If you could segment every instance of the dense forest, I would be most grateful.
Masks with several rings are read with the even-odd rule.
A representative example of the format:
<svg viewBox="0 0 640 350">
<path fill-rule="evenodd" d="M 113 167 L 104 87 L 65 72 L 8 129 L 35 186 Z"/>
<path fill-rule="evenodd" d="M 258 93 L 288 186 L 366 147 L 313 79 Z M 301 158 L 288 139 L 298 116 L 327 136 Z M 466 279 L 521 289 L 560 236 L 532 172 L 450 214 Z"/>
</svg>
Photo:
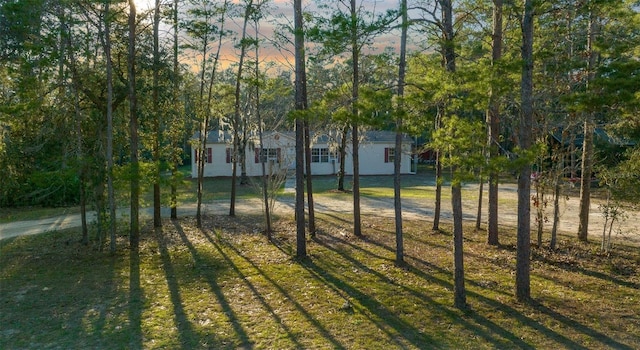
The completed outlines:
<svg viewBox="0 0 640 350">
<path fill-rule="evenodd" d="M 232 135 L 233 180 L 229 215 L 234 215 L 236 186 L 244 184 L 243 171 L 250 136 L 273 130 L 296 131 L 296 211 L 299 255 L 305 256 L 305 227 L 314 235 L 312 178 L 303 176 L 310 157 L 311 130 L 333 135 L 337 154 L 352 154 L 353 234 L 360 236 L 358 149 L 365 130 L 396 131 L 396 150 L 402 149 L 403 134 L 418 138 L 423 148 L 433 151 L 438 186 L 433 229 L 438 230 L 444 171 L 450 172 L 454 228 L 455 304 L 465 306 L 462 258 L 462 227 L 461 184 L 465 181 L 488 182 L 487 243 L 498 245 L 498 187 L 502 174 L 518 175 L 518 259 L 516 296 L 521 299 L 529 298 L 528 264 L 531 226 L 538 226 L 538 245 L 542 228 L 542 201 L 551 203 L 554 244 L 559 201 L 568 182 L 580 187 L 580 227 L 575 228 L 578 239 L 587 240 L 588 218 L 592 186 L 604 187 L 612 208 L 640 199 L 640 2 L 636 0 L 461 0 L 413 1 L 321 0 L 310 1 L 242 0 L 45 0 L 3 0 L 0 9 L 0 207 L 49 206 L 74 206 L 99 212 L 97 240 L 114 248 L 116 200 L 126 197 L 130 211 L 130 245 L 135 249 L 139 238 L 140 189 L 153 189 L 154 225 L 161 226 L 160 206 L 170 206 L 174 218 L 180 203 L 175 193 L 184 183 L 179 167 L 190 162 L 192 148 L 196 151 L 198 171 L 198 226 L 201 222 L 202 179 L 208 130 L 223 130 Z M 402 223 L 399 157 L 395 157 L 396 264 L 402 264 Z M 271 231 L 268 204 L 268 175 L 262 181 L 268 235 Z M 84 219 L 83 241 L 91 241 Z M 337 186 L 345 191 L 343 168 Z M 538 220 L 532 223 L 530 213 L 538 212 Z"/>
</svg>

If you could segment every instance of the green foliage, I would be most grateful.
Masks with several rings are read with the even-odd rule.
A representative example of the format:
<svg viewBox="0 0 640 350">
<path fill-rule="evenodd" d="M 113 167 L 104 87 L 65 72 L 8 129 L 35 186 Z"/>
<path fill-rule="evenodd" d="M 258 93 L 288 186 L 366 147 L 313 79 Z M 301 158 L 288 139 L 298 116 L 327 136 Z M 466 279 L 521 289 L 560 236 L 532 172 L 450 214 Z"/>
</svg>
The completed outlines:
<svg viewBox="0 0 640 350">
<path fill-rule="evenodd" d="M 509 162 L 504 169 L 512 171 L 516 171 L 520 169 L 525 166 L 530 166 L 536 163 L 536 160 L 544 158 L 547 154 L 547 144 L 543 142 L 539 141 L 532 145 L 529 149 L 524 150 L 519 147 L 515 147 L 514 150 L 513 158 L 508 160 Z"/>
<path fill-rule="evenodd" d="M 42 50 L 41 41 L 45 39 L 42 35 L 43 17 L 47 10 L 47 1 L 43 0 L 4 0 L 0 5 L 0 60 L 5 59 L 18 59 L 24 50 L 28 50 L 36 53 Z"/>
<path fill-rule="evenodd" d="M 617 165 L 613 167 L 609 167 L 605 166 L 598 169 L 598 177 L 602 185 L 609 189 L 612 195 L 615 200 L 629 201 L 637 205 L 640 197 L 640 147 L 637 146 L 627 150 L 624 155 L 624 159 Z"/>
<path fill-rule="evenodd" d="M 476 170 L 484 166 L 486 158 L 483 151 L 485 143 L 484 138 L 485 131 L 482 123 L 465 119 L 453 115 L 444 119 L 440 128 L 434 131 L 430 147 L 443 153 L 442 165 L 452 168 L 452 181 L 457 182 L 473 179 L 475 175 Z"/>
<path fill-rule="evenodd" d="M 364 86 L 360 89 L 360 93 L 357 106 L 359 111 L 359 124 L 367 125 L 377 130 L 387 130 L 391 128 L 395 119 L 395 113 L 392 102 L 393 102 L 394 92 L 389 89 L 380 89 L 370 86 Z"/>
<path fill-rule="evenodd" d="M 374 13 L 369 11 L 365 11 L 362 6 L 352 9 L 355 13 L 355 17 L 348 12 L 340 11 L 345 7 L 341 6 L 336 6 L 334 1 L 326 1 L 319 6 L 329 12 L 328 17 L 316 16 L 313 24 L 307 31 L 307 37 L 310 41 L 322 43 L 322 47 L 320 51 L 322 55 L 336 56 L 352 50 L 352 41 L 356 39 L 358 50 L 372 44 L 375 37 L 380 34 L 388 30 L 391 23 L 397 18 L 397 14 L 395 10 L 390 10 L 383 13 Z"/>
</svg>

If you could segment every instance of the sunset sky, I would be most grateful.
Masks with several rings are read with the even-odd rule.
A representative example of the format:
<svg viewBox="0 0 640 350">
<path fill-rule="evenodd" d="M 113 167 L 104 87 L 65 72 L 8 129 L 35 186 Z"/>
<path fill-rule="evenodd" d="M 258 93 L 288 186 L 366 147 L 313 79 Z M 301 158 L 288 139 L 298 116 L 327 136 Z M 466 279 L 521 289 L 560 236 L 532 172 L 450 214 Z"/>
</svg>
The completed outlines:
<svg viewBox="0 0 640 350">
<path fill-rule="evenodd" d="M 283 24 L 288 24 L 293 25 L 293 4 L 292 0 L 273 0 L 269 2 L 268 8 L 269 16 L 260 22 L 260 26 L 259 30 L 262 40 L 260 52 L 261 57 L 261 61 L 275 61 L 287 65 L 288 63 L 292 64 L 291 54 L 286 49 L 282 50 L 277 49 L 274 45 L 269 42 L 274 36 L 274 30 L 276 26 Z M 367 10 L 380 14 L 390 9 L 396 9 L 399 5 L 399 0 L 358 0 L 358 4 Z M 399 33 L 391 33 L 377 39 L 371 49 L 373 53 L 382 53 L 386 47 L 397 47 L 399 42 Z M 233 47 L 233 42 L 227 42 L 224 47 L 222 56 L 224 61 L 222 66 L 227 66 L 237 61 L 238 52 Z M 238 16 L 230 19 L 226 27 L 236 32 L 237 39 L 241 34 L 241 29 L 243 18 Z M 153 7 L 155 0 L 134 0 L 137 6 L 138 12 L 142 13 Z M 303 0 L 303 5 L 304 11 L 314 13 L 320 15 L 319 11 L 314 0 Z M 250 25 L 247 35 L 255 36 L 255 29 Z M 181 0 L 185 7 L 188 2 L 187 0 Z M 233 0 L 234 3 L 241 3 L 244 1 L 238 0 Z M 172 0 L 160 0 L 166 3 Z M 166 32 L 171 31 L 167 27 Z M 339 0 L 334 2 L 338 4 Z"/>
</svg>

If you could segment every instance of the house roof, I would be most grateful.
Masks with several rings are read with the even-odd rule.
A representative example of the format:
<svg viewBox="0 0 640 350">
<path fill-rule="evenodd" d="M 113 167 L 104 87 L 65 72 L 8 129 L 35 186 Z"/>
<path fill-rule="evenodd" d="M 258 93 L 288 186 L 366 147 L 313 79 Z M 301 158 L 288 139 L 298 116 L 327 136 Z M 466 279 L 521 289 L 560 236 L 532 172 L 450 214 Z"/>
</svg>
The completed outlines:
<svg viewBox="0 0 640 350">
<path fill-rule="evenodd" d="M 395 142 L 396 133 L 392 131 L 368 131 L 364 133 L 365 137 L 365 140 L 371 142 L 377 142 L 386 143 Z M 405 134 L 403 136 L 403 143 L 409 143 L 413 142 L 412 138 L 411 138 Z"/>
<path fill-rule="evenodd" d="M 391 143 L 395 142 L 395 137 L 396 133 L 392 131 L 367 131 L 362 133 L 365 142 L 380 143 Z M 207 139 L 207 143 L 224 143 L 232 141 L 232 134 L 228 131 L 224 131 L 221 133 L 216 130 L 208 132 Z M 328 143 L 332 140 L 330 136 L 325 133 L 314 133 L 313 137 L 314 143 L 319 144 Z M 289 131 L 267 131 L 262 135 L 267 136 L 275 134 L 281 135 L 288 138 L 293 139 L 295 138 L 295 132 Z M 405 134 L 403 138 L 403 143 L 412 143 L 413 139 Z M 199 138 L 200 133 L 196 132 L 192 138 L 195 139 Z"/>
<path fill-rule="evenodd" d="M 229 131 L 224 131 L 221 133 L 217 130 L 213 130 L 208 132 L 207 137 L 207 143 L 223 143 L 230 142 L 232 139 L 232 135 Z M 199 131 L 192 136 L 192 139 L 199 139 L 200 135 Z"/>
</svg>

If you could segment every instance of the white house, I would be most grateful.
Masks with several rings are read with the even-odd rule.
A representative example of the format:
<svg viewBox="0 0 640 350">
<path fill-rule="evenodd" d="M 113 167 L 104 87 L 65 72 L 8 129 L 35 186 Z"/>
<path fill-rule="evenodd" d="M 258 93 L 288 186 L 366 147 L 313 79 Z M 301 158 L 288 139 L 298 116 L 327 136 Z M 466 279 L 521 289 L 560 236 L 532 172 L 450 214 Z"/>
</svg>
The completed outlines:
<svg viewBox="0 0 640 350">
<path fill-rule="evenodd" d="M 395 144 L 395 133 L 388 131 L 371 131 L 363 133 L 363 139 L 360 143 L 360 175 L 378 175 L 393 174 L 394 170 Z M 276 132 L 263 133 L 264 153 L 263 159 L 267 166 L 267 171 L 291 170 L 295 169 L 295 134 L 291 132 Z M 219 131 L 212 131 L 208 133 L 205 155 L 205 166 L 204 177 L 232 176 L 232 139 L 230 133 Z M 312 137 L 311 154 L 312 166 L 312 175 L 328 175 L 337 174 L 340 168 L 337 141 L 327 134 L 319 134 Z M 262 174 L 261 160 L 259 156 L 261 148 L 258 135 L 250 136 L 246 152 L 246 167 L 248 176 L 258 176 Z M 412 151 L 414 145 L 412 139 L 405 136 L 403 140 L 403 146 L 401 164 L 401 173 L 406 174 L 415 173 Z M 353 168 L 350 137 L 349 139 L 345 163 L 345 173 L 350 176 L 353 172 Z M 196 151 L 192 149 L 192 177 L 197 177 Z M 237 175 L 240 175 L 240 164 L 238 164 Z M 193 139 L 198 140 L 198 133 Z"/>
</svg>

